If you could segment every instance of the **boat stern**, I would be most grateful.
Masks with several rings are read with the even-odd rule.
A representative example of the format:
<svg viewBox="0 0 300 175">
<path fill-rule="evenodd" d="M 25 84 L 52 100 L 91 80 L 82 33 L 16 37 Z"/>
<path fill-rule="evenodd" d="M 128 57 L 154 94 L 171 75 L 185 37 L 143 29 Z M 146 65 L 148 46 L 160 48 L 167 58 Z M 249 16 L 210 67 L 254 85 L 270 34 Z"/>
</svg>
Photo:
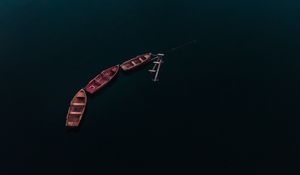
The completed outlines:
<svg viewBox="0 0 300 175">
<path fill-rule="evenodd" d="M 66 125 L 67 127 L 72 128 L 78 127 L 80 122 L 68 121 L 67 120 Z"/>
<path fill-rule="evenodd" d="M 93 85 L 88 85 L 83 89 L 86 89 L 84 90 L 90 94 L 92 94 L 96 91 L 96 87 Z"/>
</svg>

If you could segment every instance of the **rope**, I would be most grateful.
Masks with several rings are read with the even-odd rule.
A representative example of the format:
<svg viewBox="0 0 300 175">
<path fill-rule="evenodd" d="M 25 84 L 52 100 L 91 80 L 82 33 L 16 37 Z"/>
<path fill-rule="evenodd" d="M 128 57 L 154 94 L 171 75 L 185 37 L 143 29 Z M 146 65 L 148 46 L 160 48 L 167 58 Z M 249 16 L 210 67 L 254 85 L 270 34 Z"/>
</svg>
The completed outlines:
<svg viewBox="0 0 300 175">
<path fill-rule="evenodd" d="M 165 54 L 168 53 L 173 52 L 177 50 L 185 47 L 189 45 L 194 44 L 198 41 L 195 40 L 194 40 L 187 42 L 183 44 L 169 49 L 164 52 Z"/>
</svg>

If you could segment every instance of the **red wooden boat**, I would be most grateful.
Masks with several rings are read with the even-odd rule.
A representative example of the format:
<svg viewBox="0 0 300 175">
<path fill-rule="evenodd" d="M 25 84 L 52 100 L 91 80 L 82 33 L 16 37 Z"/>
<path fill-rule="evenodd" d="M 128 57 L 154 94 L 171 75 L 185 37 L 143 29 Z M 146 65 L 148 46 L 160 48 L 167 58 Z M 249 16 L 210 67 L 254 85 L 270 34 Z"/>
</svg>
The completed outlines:
<svg viewBox="0 0 300 175">
<path fill-rule="evenodd" d="M 144 64 L 145 64 L 151 60 L 151 58 L 152 54 L 150 53 L 147 53 L 140 55 L 136 57 L 124 62 L 120 65 L 123 71 L 126 71 L 134 69 Z"/>
<path fill-rule="evenodd" d="M 102 88 L 115 77 L 119 70 L 119 65 L 118 65 L 111 67 L 103 71 L 88 83 L 88 84 L 85 88 L 86 91 L 91 94 L 95 93 L 97 91 Z"/>
<path fill-rule="evenodd" d="M 70 103 L 70 105 L 67 116 L 66 121 L 66 126 L 69 127 L 78 127 L 79 125 L 85 110 L 86 105 L 87 101 L 87 97 L 85 92 L 82 88 L 80 91 L 78 91 L 76 95 L 75 95 Z"/>
</svg>

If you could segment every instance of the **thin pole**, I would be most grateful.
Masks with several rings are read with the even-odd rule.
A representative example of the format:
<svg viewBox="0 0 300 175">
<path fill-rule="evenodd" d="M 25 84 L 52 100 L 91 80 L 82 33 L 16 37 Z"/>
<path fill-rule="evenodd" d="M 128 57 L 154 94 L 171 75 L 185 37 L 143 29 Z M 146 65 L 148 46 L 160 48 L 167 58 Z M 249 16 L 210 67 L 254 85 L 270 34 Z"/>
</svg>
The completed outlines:
<svg viewBox="0 0 300 175">
<path fill-rule="evenodd" d="M 197 40 L 194 40 L 190 41 L 175 47 L 169 49 L 164 52 L 165 54 L 170 52 L 174 52 L 174 51 L 185 47 L 189 45 L 194 44 L 198 41 Z"/>
<path fill-rule="evenodd" d="M 158 81 L 158 76 L 160 69 L 161 64 L 162 62 L 161 58 L 158 58 L 158 60 L 156 60 L 160 63 L 157 63 L 157 68 L 155 76 L 153 80 L 154 81 L 156 81 L 154 82 Z"/>
</svg>

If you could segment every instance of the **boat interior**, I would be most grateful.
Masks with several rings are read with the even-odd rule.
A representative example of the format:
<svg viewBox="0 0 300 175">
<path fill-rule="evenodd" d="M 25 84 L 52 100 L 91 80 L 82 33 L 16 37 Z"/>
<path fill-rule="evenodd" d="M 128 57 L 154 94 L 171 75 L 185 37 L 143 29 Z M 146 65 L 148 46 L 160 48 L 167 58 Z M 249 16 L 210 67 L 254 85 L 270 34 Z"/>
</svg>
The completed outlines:
<svg viewBox="0 0 300 175">
<path fill-rule="evenodd" d="M 85 106 L 83 103 L 83 105 L 79 105 L 75 104 L 77 105 L 72 104 L 70 107 L 70 111 L 75 112 L 82 112 Z"/>
<path fill-rule="evenodd" d="M 93 81 L 95 85 L 99 86 L 100 85 L 104 83 L 105 81 L 102 77 L 100 78 L 98 78 Z"/>
<path fill-rule="evenodd" d="M 79 122 L 80 120 L 81 115 L 75 114 L 70 114 L 68 117 L 68 122 Z"/>
<path fill-rule="evenodd" d="M 84 95 L 80 96 L 77 96 L 74 100 L 72 104 L 75 105 L 73 104 L 78 105 L 85 105 L 86 100 L 86 96 Z"/>
<path fill-rule="evenodd" d="M 138 64 L 142 63 L 142 60 L 140 60 L 140 57 L 132 61 L 134 64 Z"/>
</svg>

